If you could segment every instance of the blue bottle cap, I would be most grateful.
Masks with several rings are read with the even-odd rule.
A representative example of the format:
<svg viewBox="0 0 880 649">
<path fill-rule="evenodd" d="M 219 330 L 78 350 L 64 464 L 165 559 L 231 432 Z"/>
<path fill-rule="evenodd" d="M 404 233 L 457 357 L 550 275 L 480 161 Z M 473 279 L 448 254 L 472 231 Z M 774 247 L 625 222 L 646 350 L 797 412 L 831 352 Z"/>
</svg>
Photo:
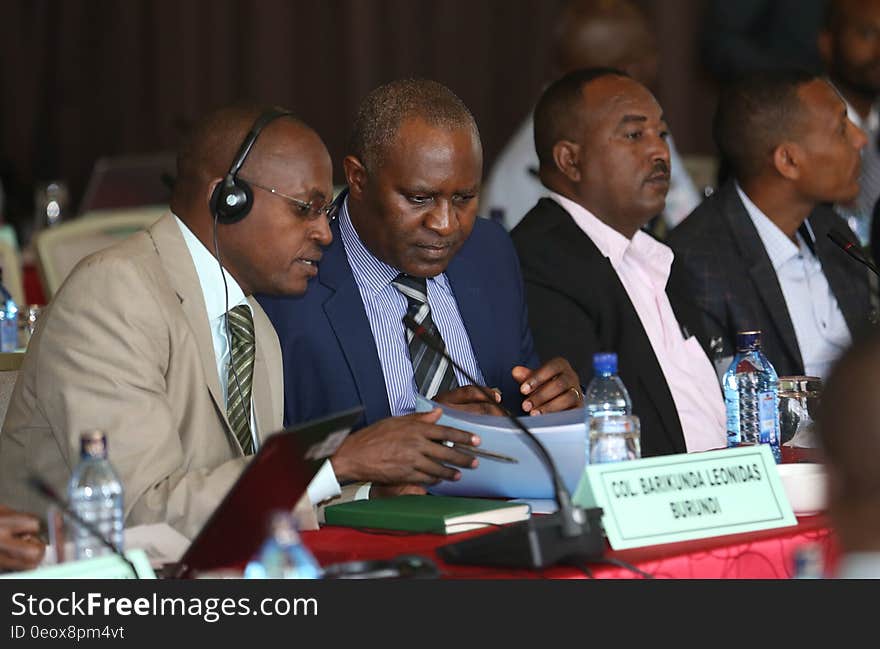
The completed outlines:
<svg viewBox="0 0 880 649">
<path fill-rule="evenodd" d="M 736 344 L 738 352 L 746 352 L 760 349 L 761 345 L 761 330 L 756 330 L 754 331 L 748 331 L 738 332 L 736 336 Z"/>
<path fill-rule="evenodd" d="M 617 369 L 618 359 L 616 353 L 595 353 L 593 356 L 593 365 L 594 373 L 599 374 L 617 374 Z"/>
</svg>

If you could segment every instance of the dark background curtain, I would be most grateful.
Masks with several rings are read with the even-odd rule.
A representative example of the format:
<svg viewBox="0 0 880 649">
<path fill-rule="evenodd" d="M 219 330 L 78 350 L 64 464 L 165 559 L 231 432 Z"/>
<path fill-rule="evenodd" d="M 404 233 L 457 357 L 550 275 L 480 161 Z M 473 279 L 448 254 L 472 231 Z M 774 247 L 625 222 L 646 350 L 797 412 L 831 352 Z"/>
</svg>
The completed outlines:
<svg viewBox="0 0 880 649">
<path fill-rule="evenodd" d="M 10 201 L 7 213 L 29 211 L 33 182 L 61 177 L 69 184 L 75 207 L 97 157 L 172 150 L 191 121 L 210 109 L 238 100 L 284 105 L 294 110 L 324 138 L 333 157 L 337 182 L 341 182 L 341 161 L 350 124 L 359 100 L 377 84 L 411 74 L 433 78 L 451 87 L 474 112 L 483 137 L 486 170 L 530 108 L 547 79 L 547 47 L 558 0 L 6 0 L 0 3 L 0 169 Z M 700 0 L 641 1 L 657 29 L 662 55 L 659 96 L 682 152 L 711 152 L 709 129 L 713 98 L 712 87 L 699 67 L 697 31 L 703 7 Z"/>
</svg>

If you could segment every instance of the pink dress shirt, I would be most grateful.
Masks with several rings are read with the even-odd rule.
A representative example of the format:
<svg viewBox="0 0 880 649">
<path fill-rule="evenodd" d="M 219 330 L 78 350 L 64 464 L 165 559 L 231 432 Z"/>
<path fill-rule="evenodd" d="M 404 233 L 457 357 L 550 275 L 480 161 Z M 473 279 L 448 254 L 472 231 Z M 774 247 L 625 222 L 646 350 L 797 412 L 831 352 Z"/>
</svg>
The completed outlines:
<svg viewBox="0 0 880 649">
<path fill-rule="evenodd" d="M 640 230 L 630 240 L 604 223 L 582 206 L 556 193 L 550 193 L 551 197 L 567 211 L 578 226 L 610 261 L 638 315 L 662 370 L 677 410 L 688 452 L 726 447 L 726 413 L 719 383 L 711 362 L 693 335 L 685 339 L 665 291 L 674 255 L 670 248 Z"/>
</svg>

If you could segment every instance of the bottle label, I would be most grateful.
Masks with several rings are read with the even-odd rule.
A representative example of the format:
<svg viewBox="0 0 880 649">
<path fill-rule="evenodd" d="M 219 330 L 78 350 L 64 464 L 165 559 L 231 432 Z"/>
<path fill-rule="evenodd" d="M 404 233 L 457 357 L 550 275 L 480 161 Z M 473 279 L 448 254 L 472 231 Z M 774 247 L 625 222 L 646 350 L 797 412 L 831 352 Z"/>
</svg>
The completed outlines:
<svg viewBox="0 0 880 649">
<path fill-rule="evenodd" d="M 759 425 L 759 443 L 777 443 L 776 434 L 776 418 L 777 416 L 775 395 L 773 391 L 762 391 L 757 394 Z"/>
<path fill-rule="evenodd" d="M 741 442 L 740 431 L 740 424 L 739 397 L 737 389 L 725 386 L 724 390 L 726 410 L 727 428 L 727 436 L 728 446 L 736 446 Z"/>
</svg>

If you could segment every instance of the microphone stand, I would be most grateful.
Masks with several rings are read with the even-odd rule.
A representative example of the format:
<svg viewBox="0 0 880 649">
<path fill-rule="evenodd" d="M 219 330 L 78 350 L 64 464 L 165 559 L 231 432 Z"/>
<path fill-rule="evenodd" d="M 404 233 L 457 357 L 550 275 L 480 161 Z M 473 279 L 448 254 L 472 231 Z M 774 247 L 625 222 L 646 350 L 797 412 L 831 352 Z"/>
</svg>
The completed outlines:
<svg viewBox="0 0 880 649">
<path fill-rule="evenodd" d="M 84 519 L 71 508 L 56 492 L 50 485 L 38 476 L 32 475 L 29 479 L 29 484 L 44 497 L 60 507 L 66 516 L 68 516 L 85 529 L 129 566 L 135 579 L 139 579 L 139 575 L 135 566 L 113 543 L 109 541 L 101 531 L 92 523 Z"/>
<path fill-rule="evenodd" d="M 523 423 L 501 404 L 496 403 L 505 415 L 531 442 L 538 450 L 551 475 L 558 511 L 553 514 L 531 517 L 525 521 L 508 525 L 496 531 L 438 548 L 438 553 L 447 563 L 460 564 L 493 565 L 539 569 L 559 563 L 579 563 L 603 557 L 605 545 L 600 525 L 602 508 L 585 509 L 575 506 L 552 458 L 542 443 Z M 481 385 L 446 352 L 444 344 L 407 313 L 403 319 L 404 325 L 430 348 L 442 356 L 474 385 L 490 402 L 495 403 L 494 394 Z"/>
<path fill-rule="evenodd" d="M 861 252 L 856 244 L 850 241 L 846 237 L 836 230 L 830 230 L 827 234 L 828 238 L 852 258 L 864 265 L 876 275 L 880 276 L 877 266 L 867 259 Z"/>
</svg>

